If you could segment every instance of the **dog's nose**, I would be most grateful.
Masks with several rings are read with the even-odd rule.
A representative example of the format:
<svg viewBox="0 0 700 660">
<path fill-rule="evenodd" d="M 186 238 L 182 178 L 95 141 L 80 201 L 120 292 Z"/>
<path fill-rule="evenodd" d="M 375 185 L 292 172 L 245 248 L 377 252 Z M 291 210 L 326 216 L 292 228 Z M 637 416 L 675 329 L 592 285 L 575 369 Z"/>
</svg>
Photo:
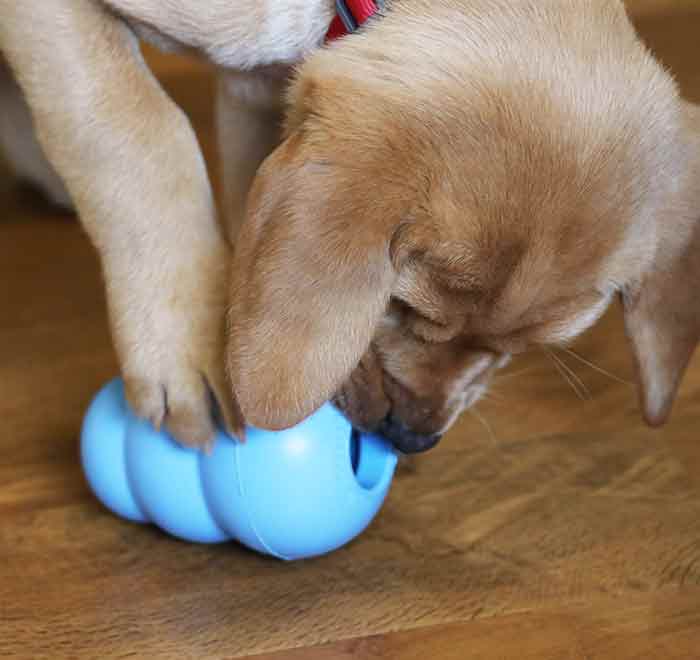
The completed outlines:
<svg viewBox="0 0 700 660">
<path fill-rule="evenodd" d="M 423 452 L 433 448 L 440 440 L 443 434 L 424 434 L 418 433 L 406 427 L 402 422 L 391 415 L 389 415 L 380 425 L 378 432 L 391 442 L 396 449 L 406 454 L 411 454 Z"/>
</svg>

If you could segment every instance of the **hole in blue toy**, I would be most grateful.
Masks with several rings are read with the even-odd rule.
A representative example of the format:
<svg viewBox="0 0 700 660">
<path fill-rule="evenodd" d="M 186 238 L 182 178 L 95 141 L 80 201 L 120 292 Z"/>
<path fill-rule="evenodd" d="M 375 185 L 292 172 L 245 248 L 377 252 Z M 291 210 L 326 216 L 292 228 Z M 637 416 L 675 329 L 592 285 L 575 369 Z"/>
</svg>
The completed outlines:
<svg viewBox="0 0 700 660">
<path fill-rule="evenodd" d="M 355 429 L 353 429 L 351 434 L 350 445 L 350 456 L 352 468 L 354 473 L 357 474 L 361 449 L 360 446 L 360 441 L 359 432 Z"/>
<path fill-rule="evenodd" d="M 385 448 L 372 436 L 368 435 L 363 437 L 359 432 L 353 429 L 350 440 L 350 459 L 352 468 L 359 485 L 369 491 L 376 486 L 384 473 L 388 457 Z"/>
</svg>

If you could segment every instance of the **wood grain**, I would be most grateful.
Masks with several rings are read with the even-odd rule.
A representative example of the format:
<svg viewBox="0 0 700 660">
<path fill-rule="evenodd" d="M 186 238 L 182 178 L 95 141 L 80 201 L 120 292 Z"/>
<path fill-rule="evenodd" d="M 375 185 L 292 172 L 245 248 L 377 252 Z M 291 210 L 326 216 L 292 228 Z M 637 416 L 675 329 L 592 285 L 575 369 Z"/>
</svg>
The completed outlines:
<svg viewBox="0 0 700 660">
<path fill-rule="evenodd" d="M 81 417 L 92 394 L 117 370 L 107 328 L 98 262 L 75 220 L 51 212 L 34 195 L 0 179 L 0 450 L 0 658 L 222 658 L 264 653 L 271 660 L 461 658 L 560 658 L 567 659 L 698 658 L 700 652 L 700 360 L 691 364 L 671 425 L 657 432 L 642 427 L 633 386 L 620 382 L 634 376 L 617 309 L 575 347 L 583 358 L 614 374 L 615 380 L 563 353 L 589 391 L 580 401 L 543 354 L 526 356 L 501 377 L 492 399 L 479 407 L 480 419 L 466 414 L 439 449 L 402 467 L 382 514 L 361 538 L 332 556 L 288 565 L 249 553 L 234 544 L 209 548 L 177 542 L 153 529 L 118 521 L 91 498 L 79 469 L 77 440 Z M 689 96 L 700 100 L 700 7 L 693 2 L 637 0 L 639 29 L 676 73 Z M 210 73 L 198 63 L 149 54 L 164 83 L 193 119 L 214 174 Z"/>
<path fill-rule="evenodd" d="M 573 606 L 566 609 L 555 608 L 490 618 L 458 625 L 433 626 L 405 632 L 344 641 L 318 647 L 255 656 L 256 660 L 376 660 L 380 658 L 395 660 L 422 660 L 426 658 L 438 658 L 442 660 L 498 660 L 516 658 L 520 660 L 590 660 L 601 658 L 620 660 L 641 660 L 655 658 L 667 660 L 696 660 L 700 618 L 695 597 L 678 594 L 666 594 L 652 598 L 634 599 L 613 607 L 598 601 L 584 606 Z"/>
</svg>

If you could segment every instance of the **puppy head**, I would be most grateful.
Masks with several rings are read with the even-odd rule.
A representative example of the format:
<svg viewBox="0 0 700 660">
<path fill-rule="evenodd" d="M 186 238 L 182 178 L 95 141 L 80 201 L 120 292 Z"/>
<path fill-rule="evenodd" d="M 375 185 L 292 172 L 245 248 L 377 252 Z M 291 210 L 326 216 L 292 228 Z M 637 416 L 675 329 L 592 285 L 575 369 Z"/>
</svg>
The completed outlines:
<svg viewBox="0 0 700 660">
<path fill-rule="evenodd" d="M 263 165 L 249 195 L 247 217 L 236 244 L 229 323 L 228 372 L 247 423 L 278 429 L 298 422 L 331 397 L 357 427 L 381 431 L 405 452 L 431 448 L 460 412 L 483 394 L 494 371 L 530 346 L 566 342 L 593 324 L 617 292 L 625 293 L 629 333 L 640 365 L 647 418 L 658 422 L 665 417 L 700 323 L 688 310 L 689 282 L 700 278 L 700 263 L 686 256 L 693 224 L 677 203 L 687 195 L 688 147 L 680 104 L 673 84 L 640 46 L 621 9 L 580 7 L 590 3 L 567 3 L 567 39 L 562 38 L 560 3 L 547 4 L 547 10 L 519 15 L 506 5 L 474 26 L 469 10 L 446 12 L 448 4 L 413 2 L 411 12 L 390 15 L 370 30 L 316 56 L 305 66 L 292 90 L 287 138 Z M 602 39 L 609 48 L 588 47 Z"/>
</svg>

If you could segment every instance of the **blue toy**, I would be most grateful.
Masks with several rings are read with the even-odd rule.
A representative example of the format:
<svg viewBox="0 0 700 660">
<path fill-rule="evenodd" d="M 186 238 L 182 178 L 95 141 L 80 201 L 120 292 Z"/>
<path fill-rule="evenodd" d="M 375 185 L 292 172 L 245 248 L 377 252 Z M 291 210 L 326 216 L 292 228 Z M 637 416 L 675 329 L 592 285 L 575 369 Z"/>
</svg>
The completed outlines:
<svg viewBox="0 0 700 660">
<path fill-rule="evenodd" d="M 113 512 L 135 522 L 152 522 L 175 537 L 206 544 L 234 539 L 257 551 L 288 560 L 310 557 L 334 551 L 361 533 L 377 513 L 389 489 L 398 458 L 387 442 L 377 436 L 355 433 L 345 418 L 328 403 L 296 427 L 276 433 L 249 427 L 246 442 L 241 444 L 220 431 L 210 455 L 177 445 L 165 432 L 157 432 L 150 424 L 135 417 L 128 409 L 121 380 L 117 379 L 107 384 L 95 397 L 84 420 L 81 442 L 82 463 L 89 485 L 103 504 Z"/>
</svg>

